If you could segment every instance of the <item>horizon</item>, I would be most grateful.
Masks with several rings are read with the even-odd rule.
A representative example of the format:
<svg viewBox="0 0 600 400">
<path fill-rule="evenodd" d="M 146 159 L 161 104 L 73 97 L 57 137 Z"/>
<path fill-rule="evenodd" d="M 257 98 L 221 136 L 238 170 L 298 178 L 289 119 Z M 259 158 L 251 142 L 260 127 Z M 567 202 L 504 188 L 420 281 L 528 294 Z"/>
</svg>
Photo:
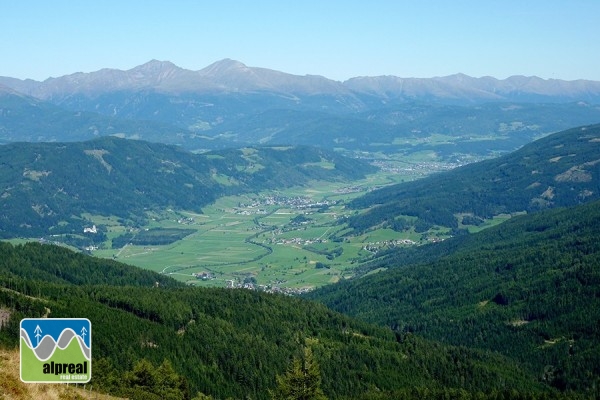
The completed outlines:
<svg viewBox="0 0 600 400">
<path fill-rule="evenodd" d="M 359 75 L 350 77 L 345 80 L 336 80 L 320 74 L 307 74 L 303 75 L 295 74 L 286 71 L 272 70 L 296 76 L 320 76 L 330 80 L 342 83 L 352 79 L 359 78 L 393 77 L 403 79 L 441 79 L 456 76 L 464 76 L 475 79 L 482 79 L 489 78 L 502 81 L 520 77 L 529 78 L 537 78 L 546 81 L 559 81 L 570 82 L 581 81 L 600 82 L 600 80 L 586 79 L 572 79 L 572 80 L 557 78 L 546 78 L 535 75 L 513 75 L 502 78 L 490 75 L 474 76 L 469 75 L 462 72 L 458 72 L 447 75 L 439 76 L 420 77 L 412 76 L 382 75 Z M 243 64 L 248 68 L 273 69 L 260 66 L 251 66 L 240 60 L 229 58 L 224 58 L 210 63 L 201 67 L 192 69 L 185 68 L 169 60 L 161 60 L 154 58 L 140 64 L 125 68 L 118 68 L 109 66 L 105 66 L 93 71 L 78 71 L 68 72 L 63 75 L 57 76 L 51 76 L 41 80 L 30 78 L 20 78 L 12 76 L 0 75 L 0 77 L 18 79 L 23 81 L 30 80 L 42 83 L 47 80 L 56 79 L 77 74 L 93 74 L 105 70 L 112 70 L 124 72 L 130 71 L 153 62 L 170 63 L 179 68 L 193 72 L 197 72 L 212 65 L 229 60 Z"/>
<path fill-rule="evenodd" d="M 301 4 L 284 4 L 271 0 L 252 2 L 225 1 L 207 4 L 185 0 L 174 3 L 164 3 L 157 0 L 119 2 L 111 0 L 95 3 L 75 3 L 65 0 L 50 2 L 25 0 L 8 4 L 3 9 L 0 32 L 10 39 L 3 42 L 3 64 L 0 68 L 0 76 L 41 81 L 78 72 L 90 73 L 105 68 L 127 70 L 153 59 L 169 60 L 184 69 L 197 70 L 225 58 L 239 60 L 249 66 L 257 66 L 296 75 L 320 75 L 332 80 L 342 81 L 361 76 L 390 76 L 420 78 L 452 76 L 460 73 L 473 77 L 491 76 L 501 80 L 513 76 L 535 76 L 545 79 L 600 81 L 600 55 L 593 51 L 600 29 L 595 20 L 600 13 L 600 1 L 580 0 L 576 6 L 558 1 L 533 0 L 525 3 L 512 0 L 500 3 L 483 3 L 472 0 L 462 0 L 450 3 L 438 0 L 410 3 L 380 0 L 368 4 L 335 0 L 326 3 L 310 0 Z"/>
</svg>

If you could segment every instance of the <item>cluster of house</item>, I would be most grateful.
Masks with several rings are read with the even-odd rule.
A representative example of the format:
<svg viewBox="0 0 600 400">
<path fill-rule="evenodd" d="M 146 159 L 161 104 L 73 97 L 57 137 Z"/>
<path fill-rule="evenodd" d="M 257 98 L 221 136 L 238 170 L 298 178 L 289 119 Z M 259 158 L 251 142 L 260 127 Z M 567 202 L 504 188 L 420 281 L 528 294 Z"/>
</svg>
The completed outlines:
<svg viewBox="0 0 600 400">
<path fill-rule="evenodd" d="M 203 281 L 215 279 L 215 277 L 213 273 L 202 271 L 204 272 L 192 273 L 192 274 L 196 279 L 205 280 Z"/>
<path fill-rule="evenodd" d="M 387 172 L 406 175 L 420 176 L 429 174 L 433 172 L 438 172 L 451 170 L 464 164 L 460 162 L 451 163 L 449 162 L 434 162 L 410 163 L 399 165 L 397 161 L 375 160 L 372 164 L 380 168 L 383 172 Z"/>
<path fill-rule="evenodd" d="M 354 185 L 356 186 L 350 186 L 338 189 L 335 190 L 335 193 L 340 194 L 344 194 L 357 193 L 362 192 L 367 190 L 361 186 Z"/>
<path fill-rule="evenodd" d="M 237 282 L 234 280 L 226 280 L 227 288 L 234 289 L 244 289 L 261 291 L 269 293 L 279 293 L 289 295 L 297 295 L 309 292 L 314 289 L 311 287 L 294 288 L 277 286 L 267 285 L 261 285 L 250 282 Z"/>
<path fill-rule="evenodd" d="M 389 248 L 398 246 L 402 245 L 406 246 L 407 245 L 414 245 L 418 244 L 414 241 L 409 239 L 399 239 L 395 240 L 378 241 L 373 243 L 369 243 L 363 246 L 362 249 L 368 251 L 372 253 L 376 253 L 380 250 L 384 248 Z"/>
<path fill-rule="evenodd" d="M 287 239 L 285 238 L 281 238 L 276 240 L 272 239 L 268 239 L 269 244 L 286 245 L 301 245 L 299 246 L 310 245 L 316 243 L 326 243 L 329 241 L 326 239 L 318 239 L 312 238 L 314 239 L 292 238 Z"/>
<path fill-rule="evenodd" d="M 183 217 L 181 218 L 180 218 L 176 221 L 180 224 L 184 224 L 189 225 L 194 223 L 194 219 L 191 217 Z"/>
<path fill-rule="evenodd" d="M 325 206 L 335 205 L 338 201 L 326 200 L 316 201 L 308 197 L 299 196 L 295 197 L 289 197 L 273 195 L 274 196 L 261 196 L 261 197 L 252 199 L 250 203 L 238 203 L 238 208 L 245 209 L 254 209 L 266 206 L 275 206 L 286 207 L 292 209 L 296 209 L 319 208 Z"/>
<path fill-rule="evenodd" d="M 91 228 L 89 227 L 84 227 L 83 233 L 91 233 L 96 234 L 97 232 L 96 224 L 95 226 L 94 224 Z"/>
</svg>

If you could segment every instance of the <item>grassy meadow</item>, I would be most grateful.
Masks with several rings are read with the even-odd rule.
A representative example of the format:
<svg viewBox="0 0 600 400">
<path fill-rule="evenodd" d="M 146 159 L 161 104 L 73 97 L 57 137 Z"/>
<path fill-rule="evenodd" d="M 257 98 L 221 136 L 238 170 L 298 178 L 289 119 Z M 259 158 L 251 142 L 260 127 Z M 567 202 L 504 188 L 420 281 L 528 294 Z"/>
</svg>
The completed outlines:
<svg viewBox="0 0 600 400">
<path fill-rule="evenodd" d="M 83 217 L 102 227 L 106 233 L 107 240 L 92 251 L 93 256 L 109 258 L 162 273 L 192 285 L 205 286 L 217 286 L 240 285 L 244 283 L 294 289 L 312 288 L 332 283 L 352 276 L 354 268 L 381 250 L 391 246 L 409 246 L 423 243 L 431 237 L 442 238 L 448 236 L 445 230 L 431 231 L 426 235 L 412 231 L 398 232 L 388 229 L 372 230 L 360 235 L 344 235 L 351 231 L 339 220 L 358 212 L 344 208 L 348 201 L 378 187 L 420 178 L 432 172 L 448 169 L 450 165 L 440 163 L 433 152 L 414 153 L 410 158 L 397 155 L 375 154 L 373 163 L 380 166 L 381 170 L 365 179 L 351 183 L 331 182 L 315 182 L 310 185 L 294 187 L 283 190 L 224 197 L 204 208 L 202 213 L 170 209 L 148 214 L 145 226 L 111 217 L 85 214 Z M 161 233 L 157 229 L 168 232 L 185 230 L 186 237 L 165 245 L 141 245 L 139 238 Z M 510 216 L 503 216 L 478 227 L 465 227 L 473 231 L 501 222 Z"/>
<path fill-rule="evenodd" d="M 367 245 L 385 241 L 403 239 L 418 239 L 412 234 L 400 233 L 389 230 L 381 230 L 357 237 L 341 238 L 345 227 L 339 225 L 339 219 L 354 211 L 345 210 L 345 202 L 373 188 L 414 178 L 394 172 L 375 174 L 364 180 L 351 184 L 318 182 L 310 186 L 290 188 L 284 191 L 224 197 L 203 209 L 203 214 L 177 210 L 167 210 L 149 215 L 149 224 L 141 229 L 168 228 L 193 229 L 193 233 L 178 241 L 167 245 L 127 245 L 112 249 L 111 239 L 135 230 L 119 223 L 116 218 L 84 215 L 95 223 L 106 227 L 108 241 L 92 252 L 95 256 L 109 258 L 169 275 L 175 279 L 199 286 L 226 286 L 230 280 L 239 283 L 249 281 L 255 284 L 297 288 L 315 287 L 336 282 L 352 275 L 352 267 L 372 256 L 373 252 L 363 249 Z"/>
</svg>

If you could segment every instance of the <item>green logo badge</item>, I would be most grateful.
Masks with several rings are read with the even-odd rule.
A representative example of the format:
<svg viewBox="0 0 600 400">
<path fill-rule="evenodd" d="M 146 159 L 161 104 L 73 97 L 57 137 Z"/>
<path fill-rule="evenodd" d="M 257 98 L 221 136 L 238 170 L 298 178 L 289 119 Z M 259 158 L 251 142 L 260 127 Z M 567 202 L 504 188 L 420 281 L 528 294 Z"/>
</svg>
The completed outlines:
<svg viewBox="0 0 600 400">
<path fill-rule="evenodd" d="M 31 383 L 88 383 L 91 378 L 91 323 L 88 319 L 80 318 L 27 318 L 20 321 L 20 374 L 22 382 Z"/>
</svg>

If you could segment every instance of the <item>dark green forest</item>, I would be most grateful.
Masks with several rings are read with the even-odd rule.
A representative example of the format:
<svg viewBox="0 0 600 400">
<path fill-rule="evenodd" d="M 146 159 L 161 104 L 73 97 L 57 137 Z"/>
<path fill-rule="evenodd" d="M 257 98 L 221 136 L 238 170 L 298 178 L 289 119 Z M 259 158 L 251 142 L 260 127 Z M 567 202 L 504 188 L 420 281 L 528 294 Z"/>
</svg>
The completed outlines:
<svg viewBox="0 0 600 400">
<path fill-rule="evenodd" d="M 33 243 L 18 245 L 0 243 L 0 306 L 11 311 L 11 321 L 0 330 L 0 343 L 4 346 L 17 346 L 19 320 L 24 317 L 88 317 L 93 324 L 93 385 L 105 391 L 120 395 L 132 395 L 133 384 L 150 371 L 169 371 L 172 386 L 183 399 L 199 393 L 216 398 L 269 398 L 269 390 L 276 390 L 278 376 L 283 376 L 294 358 L 300 357 L 308 346 L 320 370 L 322 391 L 328 398 L 395 397 L 395 391 L 426 389 L 435 393 L 485 394 L 491 396 L 502 393 L 530 394 L 534 398 L 549 398 L 560 393 L 523 365 L 493 351 L 441 344 L 408 332 L 404 333 L 358 321 L 328 309 L 323 305 L 297 298 L 245 290 L 203 289 L 185 287 L 166 277 L 108 260 L 97 259 L 56 246 Z M 152 384 L 139 384 L 135 393 L 153 393 Z"/>
<path fill-rule="evenodd" d="M 170 207 L 201 212 L 202 207 L 225 195 L 305 185 L 316 180 L 348 181 L 364 177 L 377 169 L 363 161 L 351 159 L 328 150 L 306 147 L 267 148 L 263 147 L 217 151 L 209 153 L 195 154 L 174 146 L 112 137 L 103 137 L 91 141 L 74 143 L 17 143 L 0 146 L 0 238 L 25 237 L 40 237 L 46 235 L 78 235 L 80 241 L 92 242 L 93 238 L 82 235 L 84 228 L 92 224 L 81 216 L 88 213 L 119 218 L 127 225 L 139 226 L 144 223 L 148 210 L 163 210 Z M 321 162 L 327 162 L 327 167 L 321 167 Z"/>
<path fill-rule="evenodd" d="M 321 301 L 333 309 L 366 321 L 390 327 L 399 335 L 411 333 L 449 345 L 497 352 L 513 360 L 545 383 L 562 391 L 573 390 L 598 396 L 600 385 L 600 227 L 600 202 L 595 202 L 571 208 L 562 208 L 516 217 L 496 227 L 471 235 L 453 238 L 440 243 L 409 250 L 396 249 L 383 255 L 364 270 L 386 267 L 387 271 L 324 287 L 308 294 L 308 298 Z"/>
<path fill-rule="evenodd" d="M 600 124 L 563 131 L 535 141 L 510 154 L 493 159 L 466 165 L 447 172 L 435 174 L 419 180 L 393 185 L 371 192 L 352 201 L 349 206 L 355 209 L 368 209 L 368 211 L 349 218 L 348 223 L 355 231 L 362 232 L 374 227 L 384 226 L 401 231 L 416 226 L 422 232 L 436 225 L 456 229 L 460 228 L 457 214 L 466 214 L 472 218 L 488 219 L 503 213 L 532 212 L 554 207 L 577 205 L 600 197 Z M 407 223 L 403 216 L 417 217 L 418 223 Z"/>
</svg>

